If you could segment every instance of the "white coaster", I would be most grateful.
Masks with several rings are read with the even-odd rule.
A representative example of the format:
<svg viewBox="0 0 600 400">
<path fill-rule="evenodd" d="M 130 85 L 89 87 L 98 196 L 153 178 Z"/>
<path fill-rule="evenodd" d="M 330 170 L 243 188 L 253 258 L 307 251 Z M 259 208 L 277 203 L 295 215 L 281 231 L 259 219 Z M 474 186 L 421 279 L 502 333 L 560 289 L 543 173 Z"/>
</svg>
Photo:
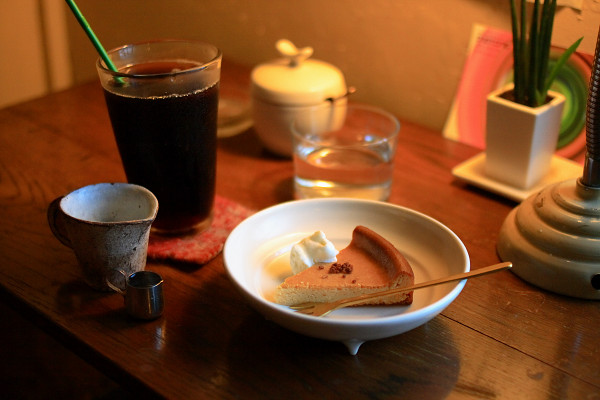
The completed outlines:
<svg viewBox="0 0 600 400">
<path fill-rule="evenodd" d="M 578 178 L 582 176 L 583 168 L 579 163 L 559 156 L 554 156 L 551 163 L 550 171 L 544 179 L 532 188 L 526 190 L 513 187 L 509 185 L 492 179 L 485 175 L 484 167 L 485 165 L 485 152 L 482 152 L 458 165 L 452 169 L 452 175 L 473 185 L 516 201 L 520 202 L 550 184 L 566 180 Z"/>
</svg>

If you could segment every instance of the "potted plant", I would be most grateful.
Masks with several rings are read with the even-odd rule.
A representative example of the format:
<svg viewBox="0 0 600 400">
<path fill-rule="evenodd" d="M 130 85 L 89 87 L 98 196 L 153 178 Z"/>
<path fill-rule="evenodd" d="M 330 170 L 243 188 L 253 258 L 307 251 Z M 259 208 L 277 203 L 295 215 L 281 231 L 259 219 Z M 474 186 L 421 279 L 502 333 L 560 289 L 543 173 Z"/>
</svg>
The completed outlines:
<svg viewBox="0 0 600 400">
<path fill-rule="evenodd" d="M 491 178 L 521 189 L 527 189 L 536 184 L 547 174 L 556 148 L 565 99 L 563 95 L 549 90 L 563 65 L 578 46 L 583 38 L 578 39 L 558 58 L 550 69 L 550 52 L 554 17 L 557 5 L 555 0 L 535 0 L 528 27 L 527 20 L 526 0 L 520 0 L 519 8 L 514 0 L 510 0 L 513 43 L 514 83 L 491 93 L 487 99 L 486 126 L 486 152 L 485 173 Z"/>
</svg>

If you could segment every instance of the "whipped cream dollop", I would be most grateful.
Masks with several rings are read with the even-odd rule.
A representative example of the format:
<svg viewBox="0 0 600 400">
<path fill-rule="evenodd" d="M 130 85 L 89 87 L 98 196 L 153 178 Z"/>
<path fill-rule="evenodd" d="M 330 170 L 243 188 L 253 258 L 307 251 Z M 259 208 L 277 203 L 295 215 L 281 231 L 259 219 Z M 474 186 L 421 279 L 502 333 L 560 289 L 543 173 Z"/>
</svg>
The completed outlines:
<svg viewBox="0 0 600 400">
<path fill-rule="evenodd" d="M 339 252 L 335 248 L 332 242 L 327 239 L 322 231 L 316 231 L 310 236 L 303 239 L 299 242 L 293 245 L 290 255 L 290 262 L 293 274 L 296 274 L 310 267 L 316 263 L 325 262 L 336 262 L 337 260 L 336 256 Z"/>
</svg>

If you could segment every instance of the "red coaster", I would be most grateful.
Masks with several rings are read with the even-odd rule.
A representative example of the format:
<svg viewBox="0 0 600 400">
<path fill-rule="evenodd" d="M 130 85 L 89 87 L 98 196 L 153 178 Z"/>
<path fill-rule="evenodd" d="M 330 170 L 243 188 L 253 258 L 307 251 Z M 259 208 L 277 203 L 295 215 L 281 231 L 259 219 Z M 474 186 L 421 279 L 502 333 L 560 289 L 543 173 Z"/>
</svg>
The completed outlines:
<svg viewBox="0 0 600 400">
<path fill-rule="evenodd" d="M 213 218 L 211 226 L 207 230 L 182 236 L 169 237 L 151 234 L 148 249 L 148 259 L 203 264 L 208 262 L 221 252 L 226 239 L 235 226 L 254 212 L 226 198 L 216 196 L 213 212 Z"/>
</svg>

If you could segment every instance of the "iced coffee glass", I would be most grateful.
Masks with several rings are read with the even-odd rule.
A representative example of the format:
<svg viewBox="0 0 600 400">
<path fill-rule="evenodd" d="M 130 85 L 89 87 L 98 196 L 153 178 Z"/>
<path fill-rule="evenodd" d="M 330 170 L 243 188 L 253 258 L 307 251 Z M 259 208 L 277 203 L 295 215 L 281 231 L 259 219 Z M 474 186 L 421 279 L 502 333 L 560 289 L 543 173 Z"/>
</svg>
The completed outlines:
<svg viewBox="0 0 600 400">
<path fill-rule="evenodd" d="M 107 52 L 118 72 L 111 71 L 100 58 L 97 63 L 97 67 L 118 148 L 128 181 L 146 187 L 155 194 L 159 202 L 159 211 L 152 230 L 169 235 L 204 229 L 210 226 L 215 192 L 217 114 L 221 60 L 221 51 L 214 46 L 203 42 L 171 40 L 160 40 L 149 42 L 126 45 Z"/>
</svg>

